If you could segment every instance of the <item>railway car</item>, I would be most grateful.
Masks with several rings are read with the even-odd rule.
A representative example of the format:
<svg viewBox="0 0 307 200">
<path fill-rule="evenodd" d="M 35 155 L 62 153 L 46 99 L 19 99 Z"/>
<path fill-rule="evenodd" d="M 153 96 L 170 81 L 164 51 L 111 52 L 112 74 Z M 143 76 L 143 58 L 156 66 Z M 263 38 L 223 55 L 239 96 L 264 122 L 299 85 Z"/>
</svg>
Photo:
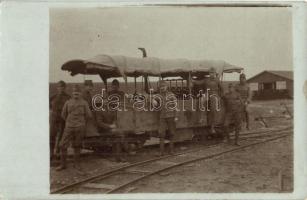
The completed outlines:
<svg viewBox="0 0 307 200">
<path fill-rule="evenodd" d="M 177 59 L 164 59 L 153 57 L 147 57 L 139 58 L 116 55 L 107 55 L 98 55 L 91 59 L 85 60 L 70 60 L 62 65 L 62 70 L 70 72 L 72 76 L 79 74 L 90 75 L 99 75 L 104 83 L 106 95 L 108 90 L 108 81 L 113 78 L 117 78 L 122 77 L 126 84 L 128 77 L 133 77 L 135 82 L 135 90 L 133 94 L 126 94 L 124 100 L 120 102 L 120 106 L 116 113 L 116 133 L 123 133 L 127 142 L 140 147 L 150 138 L 158 136 L 159 111 L 151 109 L 151 97 L 157 93 L 155 87 L 158 81 L 162 79 L 168 81 L 171 91 L 177 96 L 178 102 L 175 142 L 190 140 L 204 136 L 208 134 L 208 111 L 199 109 L 193 105 L 198 105 L 201 98 L 197 98 L 193 95 L 193 80 L 197 77 L 202 77 L 206 78 L 209 74 L 209 69 L 214 68 L 220 80 L 222 81 L 224 73 L 241 73 L 243 68 L 233 65 L 221 60 L 199 60 Z M 94 119 L 87 124 L 86 135 L 84 141 L 84 147 L 88 149 L 98 150 L 110 144 L 115 133 L 114 132 L 104 133 L 99 132 Z M 217 120 L 217 130 L 223 123 L 225 109 L 221 100 Z M 142 92 L 136 89 L 138 77 L 142 77 Z M 94 100 L 98 100 L 93 98 L 93 106 L 96 106 Z M 136 106 L 136 104 L 141 105 L 142 109 Z"/>
</svg>

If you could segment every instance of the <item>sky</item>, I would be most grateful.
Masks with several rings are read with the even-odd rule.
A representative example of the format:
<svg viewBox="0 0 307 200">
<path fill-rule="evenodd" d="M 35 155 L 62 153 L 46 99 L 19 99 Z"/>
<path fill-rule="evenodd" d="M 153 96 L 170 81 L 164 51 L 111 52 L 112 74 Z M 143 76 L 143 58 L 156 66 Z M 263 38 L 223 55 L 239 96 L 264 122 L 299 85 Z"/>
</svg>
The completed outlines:
<svg viewBox="0 0 307 200">
<path fill-rule="evenodd" d="M 50 10 L 50 57 L 49 82 L 55 82 L 62 80 L 69 82 L 82 82 L 86 79 L 91 79 L 97 82 L 101 81 L 100 77 L 79 75 L 73 77 L 66 71 L 61 71 L 61 65 L 72 59 L 88 59 L 100 54 L 122 55 L 136 57 L 143 57 L 137 47 L 145 47 L 149 56 L 164 58 L 209 59 L 224 60 L 231 64 L 244 67 L 247 78 L 251 77 L 264 70 L 292 70 L 292 20 L 290 8 L 263 8 L 255 7 L 251 8 L 229 7 L 166 7 L 112 7 L 71 9 L 55 8 Z"/>
</svg>

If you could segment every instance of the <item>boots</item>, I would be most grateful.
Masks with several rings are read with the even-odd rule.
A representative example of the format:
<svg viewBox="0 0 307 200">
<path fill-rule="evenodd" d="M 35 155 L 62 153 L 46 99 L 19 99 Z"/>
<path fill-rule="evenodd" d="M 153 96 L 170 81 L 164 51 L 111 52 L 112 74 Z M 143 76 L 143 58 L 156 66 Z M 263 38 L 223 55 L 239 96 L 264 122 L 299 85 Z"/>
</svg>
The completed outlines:
<svg viewBox="0 0 307 200">
<path fill-rule="evenodd" d="M 173 138 L 174 137 L 170 138 L 170 154 L 173 155 L 174 153 L 174 139 Z"/>
<path fill-rule="evenodd" d="M 211 130 L 210 128 L 211 131 L 212 136 L 213 135 L 217 134 L 216 133 L 214 125 L 211 125 Z"/>
<path fill-rule="evenodd" d="M 80 164 L 79 161 L 80 163 L 79 157 L 80 159 L 80 153 L 81 149 L 79 148 L 74 148 L 74 168 L 79 169 L 80 169 Z"/>
<path fill-rule="evenodd" d="M 240 146 L 238 143 L 239 131 L 237 129 L 235 132 L 235 145 Z"/>
<path fill-rule="evenodd" d="M 81 149 L 79 148 L 74 148 L 74 168 L 76 169 L 78 174 L 84 176 L 82 175 L 86 175 L 85 171 L 84 173 L 82 166 L 81 168 L 80 159 L 80 155 Z"/>
<path fill-rule="evenodd" d="M 121 152 L 121 146 L 120 142 L 115 142 L 113 145 L 112 149 L 113 153 L 115 156 L 115 161 L 117 162 L 119 162 L 123 161 L 121 159 L 121 154 L 120 156 Z"/>
<path fill-rule="evenodd" d="M 67 150 L 61 150 L 60 161 L 60 166 L 55 169 L 58 171 L 60 171 L 66 169 L 66 164 Z"/>
<path fill-rule="evenodd" d="M 222 142 L 224 142 L 227 143 L 225 142 L 229 143 L 230 141 L 230 137 L 229 133 L 230 135 L 228 127 L 224 127 L 224 133 L 225 131 L 224 136 L 224 141 Z"/>
<path fill-rule="evenodd" d="M 159 156 L 163 156 L 164 154 L 164 144 L 165 146 L 164 142 L 164 138 L 160 138 L 160 151 L 158 155 Z"/>
<path fill-rule="evenodd" d="M 250 114 L 246 113 L 246 129 L 249 130 L 250 130 L 249 125 L 249 115 Z"/>
</svg>

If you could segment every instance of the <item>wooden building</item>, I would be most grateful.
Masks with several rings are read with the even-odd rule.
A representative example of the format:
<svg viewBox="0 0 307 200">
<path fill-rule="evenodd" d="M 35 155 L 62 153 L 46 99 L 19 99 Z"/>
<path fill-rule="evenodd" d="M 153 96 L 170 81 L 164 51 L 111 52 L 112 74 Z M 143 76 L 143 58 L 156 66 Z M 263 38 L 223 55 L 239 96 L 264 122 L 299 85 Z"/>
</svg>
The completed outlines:
<svg viewBox="0 0 307 200">
<path fill-rule="evenodd" d="M 264 71 L 246 80 L 249 84 L 252 91 L 253 97 L 253 99 L 263 100 L 268 99 L 276 99 L 289 98 L 293 98 L 293 71 Z"/>
</svg>

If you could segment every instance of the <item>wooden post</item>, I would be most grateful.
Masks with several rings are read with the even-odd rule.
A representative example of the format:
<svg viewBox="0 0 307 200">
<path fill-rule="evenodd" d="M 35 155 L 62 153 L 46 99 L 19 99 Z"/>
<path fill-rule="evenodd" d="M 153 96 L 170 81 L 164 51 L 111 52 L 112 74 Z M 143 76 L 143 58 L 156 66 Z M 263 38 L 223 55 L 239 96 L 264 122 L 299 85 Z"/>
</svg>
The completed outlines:
<svg viewBox="0 0 307 200">
<path fill-rule="evenodd" d="M 284 189 L 284 183 L 282 170 L 279 170 L 278 174 L 279 188 L 279 189 L 281 193 Z"/>
<path fill-rule="evenodd" d="M 137 88 L 136 80 L 136 76 L 134 76 L 134 85 L 135 89 L 134 94 L 137 94 L 137 89 L 136 86 Z"/>
<path fill-rule="evenodd" d="M 187 83 L 189 90 L 189 94 L 191 94 L 191 86 L 192 88 L 191 83 L 191 72 L 189 72 Z"/>
</svg>

